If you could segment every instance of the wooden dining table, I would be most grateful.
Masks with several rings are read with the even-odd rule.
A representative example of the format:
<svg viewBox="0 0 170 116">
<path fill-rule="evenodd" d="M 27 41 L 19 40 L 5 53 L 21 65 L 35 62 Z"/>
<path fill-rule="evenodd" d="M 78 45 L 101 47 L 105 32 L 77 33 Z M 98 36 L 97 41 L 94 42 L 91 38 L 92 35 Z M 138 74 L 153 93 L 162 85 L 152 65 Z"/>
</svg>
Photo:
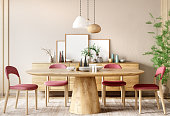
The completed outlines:
<svg viewBox="0 0 170 116">
<path fill-rule="evenodd" d="M 69 71 L 66 69 L 31 69 L 33 70 L 28 70 L 27 73 L 32 75 L 39 76 L 73 76 L 75 77 L 74 84 L 71 101 L 69 112 L 70 110 L 70 113 L 79 114 L 95 114 L 100 112 L 101 111 L 100 106 L 99 99 L 96 82 L 95 77 L 96 76 L 98 76 L 98 78 L 101 78 L 101 76 L 129 76 L 138 75 L 144 73 L 144 71 L 143 70 L 131 69 L 101 69 L 100 71 L 96 72 L 89 72 L 73 71 Z"/>
</svg>

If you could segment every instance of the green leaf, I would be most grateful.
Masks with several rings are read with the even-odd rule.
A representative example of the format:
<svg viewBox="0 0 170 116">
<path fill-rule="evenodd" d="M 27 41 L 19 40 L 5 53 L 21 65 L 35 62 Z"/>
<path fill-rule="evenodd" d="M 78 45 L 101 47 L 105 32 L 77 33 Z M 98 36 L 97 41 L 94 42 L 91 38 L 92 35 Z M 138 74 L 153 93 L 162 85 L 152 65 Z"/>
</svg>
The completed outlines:
<svg viewBox="0 0 170 116">
<path fill-rule="evenodd" d="M 156 23 L 155 22 L 154 27 L 159 28 L 162 26 L 162 22 L 158 22 L 160 23 Z"/>
<path fill-rule="evenodd" d="M 155 19 L 161 20 L 162 18 L 160 17 L 162 16 L 158 17 Z"/>
<path fill-rule="evenodd" d="M 155 34 L 155 32 L 147 32 L 150 34 Z"/>
<path fill-rule="evenodd" d="M 152 14 L 153 13 L 149 13 L 149 15 L 152 17 L 150 18 L 154 18 Z"/>
<path fill-rule="evenodd" d="M 147 21 L 146 24 L 152 24 L 152 22 L 151 21 Z"/>
</svg>

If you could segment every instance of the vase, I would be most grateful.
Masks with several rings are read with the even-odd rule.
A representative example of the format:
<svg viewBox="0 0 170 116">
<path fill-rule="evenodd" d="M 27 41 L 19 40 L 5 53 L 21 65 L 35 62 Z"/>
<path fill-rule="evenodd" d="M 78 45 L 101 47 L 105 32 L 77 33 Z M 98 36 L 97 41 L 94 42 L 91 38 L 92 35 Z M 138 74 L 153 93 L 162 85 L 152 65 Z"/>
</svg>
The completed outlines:
<svg viewBox="0 0 170 116">
<path fill-rule="evenodd" d="M 52 63 L 54 63 L 53 57 L 51 55 L 49 58 L 49 62 Z"/>
<path fill-rule="evenodd" d="M 163 84 L 162 87 L 163 96 L 164 98 L 168 98 L 169 89 L 166 84 Z M 160 98 L 160 92 L 158 90 L 158 95 Z"/>
<path fill-rule="evenodd" d="M 86 57 L 85 55 L 84 63 L 84 67 L 87 67 L 87 62 Z"/>
</svg>

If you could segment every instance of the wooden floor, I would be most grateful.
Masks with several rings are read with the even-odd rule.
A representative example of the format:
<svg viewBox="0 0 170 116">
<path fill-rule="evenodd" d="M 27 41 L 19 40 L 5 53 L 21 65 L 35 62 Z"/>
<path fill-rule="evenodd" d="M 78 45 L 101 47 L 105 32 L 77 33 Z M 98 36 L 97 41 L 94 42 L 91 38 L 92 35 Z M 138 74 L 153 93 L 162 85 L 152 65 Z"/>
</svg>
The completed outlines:
<svg viewBox="0 0 170 116">
<path fill-rule="evenodd" d="M 48 107 L 45 107 L 45 98 L 39 96 L 38 101 L 38 110 L 35 110 L 35 106 L 34 97 L 30 96 L 29 97 L 29 115 L 32 116 L 77 116 L 79 115 L 70 114 L 69 111 L 69 107 L 64 107 L 64 98 L 62 97 L 51 97 L 50 102 L 48 105 Z M 135 104 L 134 98 L 126 98 L 126 106 L 124 107 L 122 106 L 120 98 L 112 98 L 108 97 L 106 102 L 107 106 L 105 108 L 101 103 L 101 113 L 97 114 L 89 115 L 92 116 L 134 116 L 138 115 L 138 110 L 135 110 L 134 106 Z M 0 98 L 0 116 L 24 116 L 25 114 L 25 98 L 20 96 L 18 104 L 18 109 L 15 109 L 15 97 L 9 97 L 9 101 L 7 107 L 6 113 L 4 114 L 3 115 L 4 98 Z M 151 98 L 144 98 L 142 101 L 142 114 L 140 115 L 147 116 L 163 116 L 162 106 L 160 110 L 157 110 L 156 102 L 155 99 Z M 166 99 L 165 102 L 166 105 L 167 115 L 170 115 L 170 99 Z M 67 104 L 70 105 L 70 104 L 71 103 Z"/>
</svg>

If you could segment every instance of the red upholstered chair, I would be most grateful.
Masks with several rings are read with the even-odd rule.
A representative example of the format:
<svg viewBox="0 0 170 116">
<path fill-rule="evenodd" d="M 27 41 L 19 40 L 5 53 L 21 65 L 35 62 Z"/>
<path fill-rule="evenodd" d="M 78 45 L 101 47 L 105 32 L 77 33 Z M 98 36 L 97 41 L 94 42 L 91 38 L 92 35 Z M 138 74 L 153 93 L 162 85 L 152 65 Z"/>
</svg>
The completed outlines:
<svg viewBox="0 0 170 116">
<path fill-rule="evenodd" d="M 46 85 L 45 94 L 46 105 L 47 107 L 47 102 L 49 102 L 49 87 L 51 87 L 64 86 L 65 90 L 64 92 L 65 100 L 65 106 L 67 106 L 68 98 L 68 76 L 66 80 L 60 81 L 50 81 L 50 80 L 49 76 L 48 79 L 44 84 Z M 52 65 L 48 68 L 53 69 L 65 69 L 68 67 L 63 64 L 54 64 Z"/>
<path fill-rule="evenodd" d="M 106 86 L 115 87 L 120 86 L 121 88 L 121 97 L 123 105 L 124 107 L 125 105 L 125 88 L 126 82 L 123 81 L 123 77 L 121 75 L 120 79 L 121 77 L 120 81 L 105 81 L 103 76 L 102 81 L 102 86 L 103 84 L 102 93 L 102 102 L 104 103 L 104 107 L 106 104 Z M 122 67 L 120 65 L 116 64 L 108 64 L 103 67 L 106 69 L 122 69 Z"/>
<path fill-rule="evenodd" d="M 35 108 L 37 111 L 37 91 L 38 85 L 34 84 L 21 84 L 20 76 L 16 68 L 12 66 L 7 66 L 6 69 L 5 69 L 8 82 L 8 86 L 6 94 L 4 109 L 4 113 L 5 113 L 8 100 L 9 95 L 9 91 L 12 90 L 17 90 L 16 97 L 16 103 L 15 108 L 17 108 L 17 105 L 20 91 L 26 91 L 26 115 L 28 115 L 28 91 L 36 90 L 35 91 Z M 19 81 L 19 84 L 12 86 L 10 86 L 10 82 L 9 75 L 12 74 L 13 74 L 17 76 Z"/>
<path fill-rule="evenodd" d="M 142 95 L 142 91 L 154 91 L 155 93 L 155 97 L 157 102 L 157 106 L 159 110 L 160 108 L 159 103 L 159 99 L 157 93 L 158 89 L 160 92 L 160 96 L 163 108 L 164 114 L 166 114 L 165 106 L 163 97 L 162 86 L 162 81 L 161 81 L 163 76 L 166 69 L 166 68 L 167 67 L 163 66 L 159 68 L 158 68 L 154 77 L 154 84 L 137 84 L 133 86 L 135 87 L 133 87 L 135 90 L 135 107 L 137 110 L 137 93 L 139 90 L 139 114 L 141 114 L 141 107 Z M 156 84 L 156 77 L 159 75 L 161 75 L 159 83 L 159 85 Z"/>
</svg>

